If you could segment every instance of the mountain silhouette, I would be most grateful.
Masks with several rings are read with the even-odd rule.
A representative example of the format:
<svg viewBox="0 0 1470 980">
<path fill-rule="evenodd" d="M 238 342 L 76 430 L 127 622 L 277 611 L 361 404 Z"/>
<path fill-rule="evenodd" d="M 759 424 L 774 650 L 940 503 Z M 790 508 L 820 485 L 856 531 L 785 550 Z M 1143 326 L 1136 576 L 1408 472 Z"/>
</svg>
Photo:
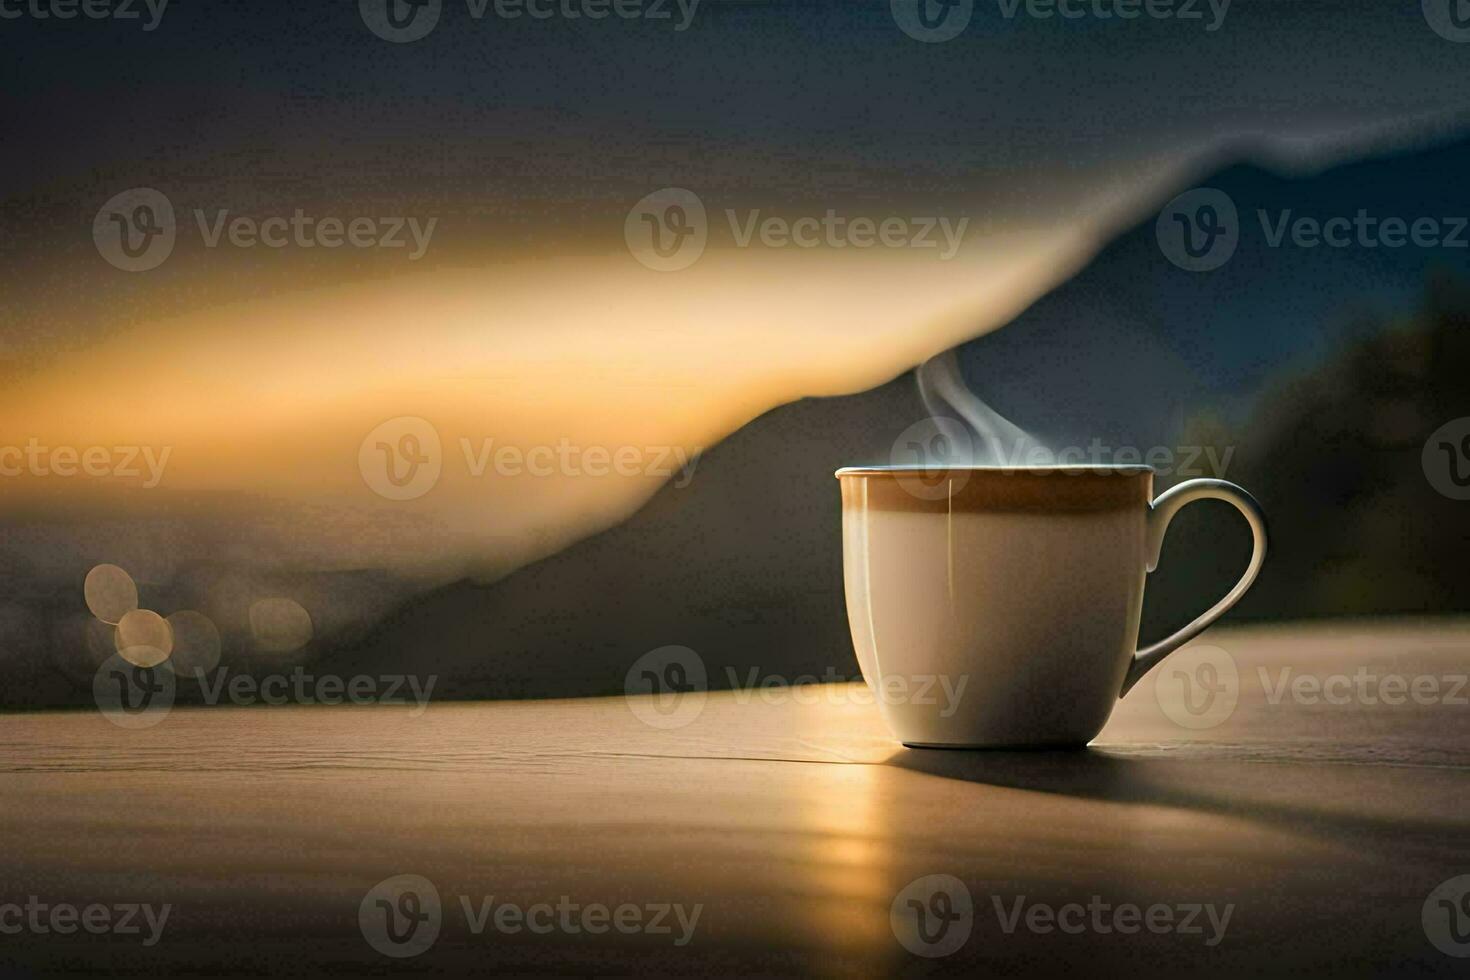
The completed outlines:
<svg viewBox="0 0 1470 980">
<path fill-rule="evenodd" d="M 843 598 L 839 494 L 833 471 L 841 465 L 888 462 L 900 432 L 927 416 L 910 373 L 865 393 L 782 405 L 756 419 L 706 453 L 691 484 L 681 489 L 667 484 L 628 520 L 490 585 L 454 584 L 408 604 L 359 643 L 328 658 L 342 671 L 406 671 L 440 675 L 439 697 L 544 697 L 617 693 L 634 661 L 651 649 L 676 644 L 692 648 L 704 659 L 711 688 L 728 687 L 751 670 L 786 678 L 856 674 Z M 1092 263 L 1002 329 L 965 343 L 957 351 L 967 381 L 987 402 L 1052 446 L 1182 450 L 1207 418 L 1249 457 L 1251 412 L 1266 391 L 1312 371 L 1361 331 L 1376 331 L 1417 302 L 1434 268 L 1467 269 L 1464 247 L 1299 247 L 1287 239 L 1275 246 L 1264 230 L 1305 216 L 1449 217 L 1463 212 L 1459 178 L 1470 165 L 1470 141 L 1358 162 L 1310 176 L 1287 176 L 1253 165 L 1230 166 L 1196 185 L 1225 192 L 1238 210 L 1238 243 L 1231 259 L 1213 272 L 1186 272 L 1164 256 L 1151 214 L 1103 249 Z M 1168 587 L 1152 588 L 1143 623 L 1146 637 L 1178 626 L 1227 589 L 1245 560 L 1246 534 L 1230 515 L 1203 505 L 1180 517 L 1164 552 Z M 1349 611 L 1312 603 L 1307 583 L 1267 579 L 1274 593 L 1255 607 L 1275 617 Z M 1164 473 L 1159 488 L 1191 475 L 1216 475 L 1201 458 L 1194 473 Z M 1252 615 L 1249 597 L 1236 617 Z"/>
<path fill-rule="evenodd" d="M 844 677 L 856 676 L 857 667 L 846 632 L 836 468 L 852 461 L 879 458 L 906 426 L 926 416 L 912 379 L 907 376 L 856 397 L 803 400 L 766 413 L 705 453 L 690 484 L 680 489 L 669 482 L 627 521 L 486 586 L 458 582 L 417 600 L 382 624 L 367 641 L 332 658 L 342 671 L 438 674 L 440 696 L 527 697 L 605 694 L 623 690 L 625 672 L 640 655 L 666 645 L 688 646 L 706 659 L 712 688 L 728 686 L 728 668 L 743 676 L 752 667 L 788 678 L 834 670 Z"/>
</svg>

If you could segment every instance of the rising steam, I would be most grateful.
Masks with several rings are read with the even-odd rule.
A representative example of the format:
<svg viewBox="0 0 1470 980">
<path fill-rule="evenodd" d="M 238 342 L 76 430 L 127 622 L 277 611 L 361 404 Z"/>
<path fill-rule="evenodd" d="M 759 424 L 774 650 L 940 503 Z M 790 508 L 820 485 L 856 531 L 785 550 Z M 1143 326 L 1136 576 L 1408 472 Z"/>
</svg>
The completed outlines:
<svg viewBox="0 0 1470 980">
<path fill-rule="evenodd" d="M 951 465 L 1021 465 L 1041 447 L 1035 438 L 988 406 L 969 389 L 964 380 L 954 350 L 949 350 L 925 361 L 915 371 L 921 397 L 930 416 L 936 419 L 953 419 L 962 424 L 967 431 L 968 439 L 950 439 L 952 459 L 944 461 Z"/>
</svg>

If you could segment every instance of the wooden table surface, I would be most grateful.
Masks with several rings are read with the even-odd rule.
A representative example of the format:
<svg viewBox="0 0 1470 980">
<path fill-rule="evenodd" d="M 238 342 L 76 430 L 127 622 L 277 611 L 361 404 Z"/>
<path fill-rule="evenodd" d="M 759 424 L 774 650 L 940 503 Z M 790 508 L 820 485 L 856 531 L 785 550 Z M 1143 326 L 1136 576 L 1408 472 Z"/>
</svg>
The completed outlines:
<svg viewBox="0 0 1470 980">
<path fill-rule="evenodd" d="M 175 709 L 157 727 L 129 732 L 90 712 L 7 715 L 4 720 L 0 903 L 170 903 L 170 916 L 155 946 L 130 935 L 0 934 L 0 974 L 153 975 L 161 971 L 337 976 L 466 971 L 601 973 L 1031 974 L 1065 967 L 1238 976 L 1248 972 L 1347 975 L 1463 973 L 1470 965 L 1431 944 L 1425 918 L 1441 914 L 1429 894 L 1449 878 L 1470 873 L 1470 690 L 1470 624 L 1438 621 L 1215 629 L 1202 642 L 1226 651 L 1238 677 L 1235 710 L 1209 727 L 1180 726 L 1183 681 L 1147 679 L 1127 698 L 1089 751 L 989 753 L 904 749 L 891 740 L 860 685 L 708 695 L 696 719 L 672 731 L 645 725 L 625 699 L 432 705 L 420 715 L 396 706 Z M 687 945 L 673 933 L 473 932 L 460 897 L 476 909 L 490 895 L 495 903 L 605 905 L 701 907 Z M 387 958 L 368 943 L 358 908 L 381 880 L 416 874 L 434 883 L 442 906 L 437 941 L 412 958 Z M 902 946 L 891 912 L 901 891 L 925 875 L 953 875 L 969 893 L 968 939 L 944 957 L 919 956 Z M 1169 930 L 1126 935 L 1090 919 L 1073 933 L 1003 923 L 1018 906 L 1167 906 L 1179 923 L 1192 905 L 1231 911 L 1224 933 Z M 1364 676 L 1344 704 L 1281 689 L 1281 679 Z M 1397 701 L 1396 674 L 1412 693 Z"/>
</svg>

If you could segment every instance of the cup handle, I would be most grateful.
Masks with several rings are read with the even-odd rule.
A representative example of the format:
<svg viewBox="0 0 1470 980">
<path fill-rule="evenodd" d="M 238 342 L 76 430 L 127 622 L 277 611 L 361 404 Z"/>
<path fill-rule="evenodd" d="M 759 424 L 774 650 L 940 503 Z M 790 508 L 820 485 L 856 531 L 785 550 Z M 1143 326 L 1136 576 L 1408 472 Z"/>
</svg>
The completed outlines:
<svg viewBox="0 0 1470 980">
<path fill-rule="evenodd" d="M 1169 654 L 1198 635 L 1240 600 L 1256 579 L 1265 559 L 1267 536 L 1264 513 L 1255 499 L 1244 489 L 1225 481 L 1213 479 L 1195 479 L 1176 485 L 1161 495 L 1150 505 L 1146 534 L 1147 572 L 1152 573 L 1157 567 L 1165 533 L 1174 516 L 1187 504 L 1204 499 L 1218 499 L 1232 504 L 1246 519 L 1252 532 L 1253 550 L 1247 569 L 1232 589 L 1209 609 L 1180 630 L 1160 641 L 1138 651 L 1129 666 L 1119 696 L 1125 696 L 1137 682 Z"/>
</svg>

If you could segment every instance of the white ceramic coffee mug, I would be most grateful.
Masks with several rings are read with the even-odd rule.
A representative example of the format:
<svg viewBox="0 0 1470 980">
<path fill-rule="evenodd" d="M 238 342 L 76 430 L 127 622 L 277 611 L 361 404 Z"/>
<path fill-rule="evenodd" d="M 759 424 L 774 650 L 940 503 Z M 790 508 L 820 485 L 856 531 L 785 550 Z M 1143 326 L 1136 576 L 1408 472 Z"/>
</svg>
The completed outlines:
<svg viewBox="0 0 1470 980">
<path fill-rule="evenodd" d="M 1205 629 L 1240 599 L 1257 577 L 1266 552 L 1265 517 L 1247 491 L 1219 479 L 1189 480 L 1152 499 L 1153 470 L 1145 465 L 1077 468 L 911 467 L 852 467 L 836 471 L 842 490 L 846 602 L 857 657 L 889 727 L 904 744 L 917 747 L 1026 747 L 1083 745 L 1098 735 L 1117 700 L 1156 664 Z M 1228 594 L 1183 629 L 1143 650 L 1136 649 L 1145 578 L 1156 567 L 1166 528 L 1182 506 L 1206 498 L 1232 503 L 1249 522 L 1254 542 L 1249 567 Z"/>
</svg>

